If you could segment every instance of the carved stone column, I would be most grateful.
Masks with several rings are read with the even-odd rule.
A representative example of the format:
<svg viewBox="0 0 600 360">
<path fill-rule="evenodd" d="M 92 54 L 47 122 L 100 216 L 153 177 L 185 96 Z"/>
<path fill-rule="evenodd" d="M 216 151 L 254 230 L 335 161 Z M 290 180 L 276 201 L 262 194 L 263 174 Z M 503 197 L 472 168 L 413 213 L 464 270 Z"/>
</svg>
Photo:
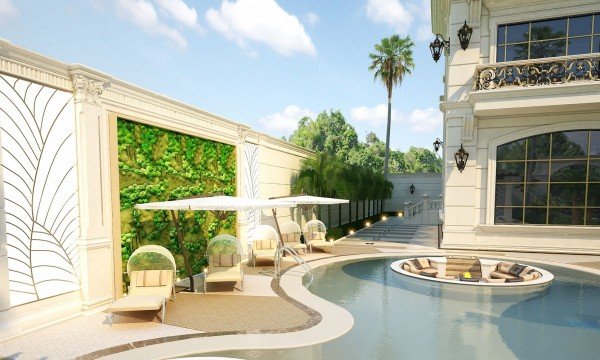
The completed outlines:
<svg viewBox="0 0 600 360">
<path fill-rule="evenodd" d="M 0 312 L 10 308 L 9 274 L 8 266 L 7 249 L 6 217 L 5 210 L 4 187 L 0 185 Z M 3 180 L 2 171 L 0 171 L 0 184 L 3 184 Z M 2 153 L 0 150 L 0 165 L 2 162 Z M 0 149 L 2 147 L 0 141 Z"/>
<path fill-rule="evenodd" d="M 108 160 L 108 145 L 107 122 L 102 110 L 100 96 L 108 82 L 97 75 L 81 70 L 73 70 L 71 74 L 74 94 L 77 142 L 77 156 L 79 184 L 80 236 L 78 244 L 81 262 L 81 285 L 83 308 L 87 309 L 102 305 L 110 301 L 113 297 L 114 271 L 113 267 L 112 242 L 110 236 L 110 210 L 112 205 L 109 189 L 110 174 Z"/>
<path fill-rule="evenodd" d="M 237 196 L 245 197 L 249 196 L 245 193 L 244 184 L 244 178 L 245 146 L 247 131 L 246 127 L 239 126 L 237 130 L 238 134 L 238 137 L 236 145 L 236 187 L 237 191 L 236 192 Z M 243 243 L 247 238 L 247 229 L 248 221 L 245 212 L 237 211 L 237 222 L 236 231 L 238 239 L 242 242 L 242 247 L 244 252 L 247 252 L 247 246 Z"/>
</svg>

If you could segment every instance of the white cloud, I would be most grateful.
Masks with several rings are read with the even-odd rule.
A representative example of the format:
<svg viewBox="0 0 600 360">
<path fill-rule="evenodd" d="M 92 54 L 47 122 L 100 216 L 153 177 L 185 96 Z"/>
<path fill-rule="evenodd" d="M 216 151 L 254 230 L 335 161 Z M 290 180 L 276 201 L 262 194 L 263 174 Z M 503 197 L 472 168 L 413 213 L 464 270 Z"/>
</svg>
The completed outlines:
<svg viewBox="0 0 600 360">
<path fill-rule="evenodd" d="M 179 47 L 183 49 L 187 48 L 187 41 L 179 31 L 167 25 L 160 20 L 153 5 L 149 2 L 145 0 L 116 0 L 116 7 L 117 15 L 125 20 L 130 21 L 141 28 L 149 34 L 156 34 L 164 36 L 168 38 L 172 41 Z"/>
<path fill-rule="evenodd" d="M 430 0 L 419 0 L 419 1 L 408 4 L 408 9 L 422 21 L 417 27 L 416 36 L 418 40 L 423 41 L 427 40 L 431 41 L 432 37 L 431 12 L 431 4 Z"/>
<path fill-rule="evenodd" d="M 367 0 L 366 13 L 368 18 L 377 23 L 384 23 L 394 28 L 399 33 L 403 34 L 408 32 L 413 20 L 413 16 L 409 10 L 398 0 Z"/>
<path fill-rule="evenodd" d="M 0 23 L 2 23 L 11 18 L 15 18 L 18 16 L 19 12 L 17 8 L 11 0 L 0 0 Z"/>
<path fill-rule="evenodd" d="M 309 25 L 313 26 L 319 23 L 320 21 L 320 20 L 319 16 L 315 13 L 310 12 L 306 15 L 306 19 Z"/>
<path fill-rule="evenodd" d="M 443 118 L 442 114 L 438 109 L 432 108 L 428 108 L 423 110 L 419 109 L 414 110 L 403 119 L 410 127 L 413 132 L 422 133 L 433 133 L 441 127 Z"/>
<path fill-rule="evenodd" d="M 387 104 L 381 104 L 371 108 L 364 106 L 354 108 L 350 110 L 350 117 L 354 120 L 366 123 L 373 126 L 378 127 L 387 124 Z M 398 121 L 398 115 L 396 111 L 392 108 L 392 121 L 394 122 Z"/>
<path fill-rule="evenodd" d="M 420 25 L 417 29 L 417 39 L 421 41 L 429 41 L 433 40 L 434 37 L 432 33 L 431 27 L 431 23 L 429 22 L 430 23 L 425 23 Z"/>
<path fill-rule="evenodd" d="M 288 135 L 298 128 L 298 120 L 306 116 L 313 118 L 317 115 L 308 109 L 302 109 L 295 105 L 289 105 L 281 112 L 265 116 L 258 120 L 259 124 L 266 130 L 275 136 Z"/>
<path fill-rule="evenodd" d="M 176 21 L 190 28 L 200 32 L 204 32 L 203 31 L 198 22 L 198 17 L 196 9 L 192 7 L 188 7 L 186 3 L 182 0 L 155 0 L 159 7 Z"/>
<path fill-rule="evenodd" d="M 409 113 L 399 113 L 392 108 L 392 122 L 406 125 L 412 132 L 419 133 L 429 133 L 434 132 L 442 125 L 442 115 L 440 111 L 434 108 L 428 108 L 426 109 L 416 109 Z M 387 123 L 387 104 L 380 104 L 371 108 L 364 106 L 351 109 L 350 114 L 351 119 L 368 124 L 373 127 L 385 127 Z"/>
<path fill-rule="evenodd" d="M 208 23 L 212 28 L 244 48 L 248 48 L 248 42 L 263 43 L 275 51 L 286 56 L 290 56 L 296 53 L 303 53 L 316 56 L 315 46 L 297 17 L 289 14 L 284 10 L 273 0 L 239 0 L 235 2 L 223 1 L 219 10 L 211 8 L 207 11 L 205 16 Z"/>
</svg>

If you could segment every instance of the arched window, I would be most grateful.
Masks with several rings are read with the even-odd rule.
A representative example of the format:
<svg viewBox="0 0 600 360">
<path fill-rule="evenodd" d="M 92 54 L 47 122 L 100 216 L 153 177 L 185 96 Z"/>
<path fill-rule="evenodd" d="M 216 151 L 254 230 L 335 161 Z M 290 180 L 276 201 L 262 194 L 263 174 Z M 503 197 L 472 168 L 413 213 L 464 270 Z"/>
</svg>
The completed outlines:
<svg viewBox="0 0 600 360">
<path fill-rule="evenodd" d="M 518 140 L 498 146 L 497 151 L 495 201 L 495 224 L 585 225 L 600 225 L 600 130 L 578 130 L 547 133 Z"/>
</svg>

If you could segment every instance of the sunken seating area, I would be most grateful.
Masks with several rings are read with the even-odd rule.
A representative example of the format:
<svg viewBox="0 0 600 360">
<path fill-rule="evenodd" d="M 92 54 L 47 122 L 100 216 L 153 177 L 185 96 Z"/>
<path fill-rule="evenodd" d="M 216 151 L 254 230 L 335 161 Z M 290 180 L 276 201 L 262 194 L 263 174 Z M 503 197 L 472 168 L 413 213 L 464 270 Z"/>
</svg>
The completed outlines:
<svg viewBox="0 0 600 360">
<path fill-rule="evenodd" d="M 394 271 L 413 277 L 428 279 L 443 282 L 490 286 L 505 286 L 532 285 L 549 283 L 553 279 L 553 275 L 547 271 L 536 267 L 514 262 L 463 256 L 449 256 L 445 257 L 420 257 L 395 261 L 391 266 Z"/>
<path fill-rule="evenodd" d="M 501 262 L 496 266 L 496 270 L 492 271 L 490 274 L 489 280 L 491 280 L 494 282 L 514 282 L 531 281 L 542 277 L 542 274 L 536 269 L 532 267 L 516 263 L 510 262 Z"/>
</svg>

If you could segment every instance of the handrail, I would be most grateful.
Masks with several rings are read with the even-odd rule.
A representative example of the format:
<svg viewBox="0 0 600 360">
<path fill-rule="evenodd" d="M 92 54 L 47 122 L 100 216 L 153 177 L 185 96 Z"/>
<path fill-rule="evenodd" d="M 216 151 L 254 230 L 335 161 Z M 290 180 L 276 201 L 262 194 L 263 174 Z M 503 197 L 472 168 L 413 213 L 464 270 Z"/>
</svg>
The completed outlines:
<svg viewBox="0 0 600 360">
<path fill-rule="evenodd" d="M 523 60 L 477 65 L 476 70 L 475 91 L 481 91 L 505 88 L 543 86 L 585 81 L 591 82 L 600 81 L 600 55 L 591 53 L 569 56 Z"/>
<path fill-rule="evenodd" d="M 310 287 L 314 280 L 312 269 L 305 260 L 301 258 L 297 252 L 291 247 L 288 245 L 283 246 L 279 247 L 276 253 L 275 258 L 275 277 L 279 277 L 281 268 L 280 264 L 283 252 L 285 252 L 292 256 L 292 257 L 309 275 L 309 280 L 306 285 L 306 289 Z"/>
<path fill-rule="evenodd" d="M 424 211 L 441 209 L 442 199 L 433 200 L 429 199 L 426 199 L 414 205 L 407 206 L 405 209 L 405 216 L 410 217 L 418 215 L 424 212 Z"/>
</svg>

